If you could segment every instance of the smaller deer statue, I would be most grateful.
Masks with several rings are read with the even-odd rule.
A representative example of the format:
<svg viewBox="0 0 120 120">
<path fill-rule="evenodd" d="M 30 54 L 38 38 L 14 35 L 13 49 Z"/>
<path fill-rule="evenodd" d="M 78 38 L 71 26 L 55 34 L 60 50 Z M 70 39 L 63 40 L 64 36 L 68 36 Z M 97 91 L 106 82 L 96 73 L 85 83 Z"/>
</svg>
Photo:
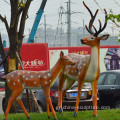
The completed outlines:
<svg viewBox="0 0 120 120">
<path fill-rule="evenodd" d="M 30 118 L 23 104 L 21 99 L 22 95 L 24 89 L 28 88 L 30 89 L 34 89 L 38 88 L 43 89 L 44 93 L 46 97 L 47 111 L 48 118 L 50 117 L 50 113 L 49 108 L 50 106 L 53 115 L 55 119 L 56 120 L 57 120 L 55 112 L 53 107 L 52 104 L 50 96 L 50 88 L 54 83 L 56 79 L 66 64 L 67 65 L 74 65 L 74 64 L 73 60 L 69 57 L 68 56 L 64 56 L 64 54 L 61 50 L 60 55 L 60 57 L 54 67 L 48 71 L 43 72 L 38 71 L 34 72 L 36 71 L 19 70 L 14 71 L 10 73 L 5 76 L 3 76 L 3 79 L 6 79 L 6 81 L 9 87 L 12 91 L 12 94 L 10 98 L 9 99 L 7 108 L 5 114 L 5 120 L 7 120 L 7 117 L 9 113 L 9 111 L 14 100 L 16 100 L 23 110 L 28 119 L 30 119 Z"/>
<path fill-rule="evenodd" d="M 93 115 L 96 116 L 97 116 L 97 89 L 98 79 L 100 75 L 99 59 L 100 53 L 100 41 L 103 40 L 108 40 L 106 39 L 110 36 L 108 34 L 100 36 L 98 36 L 106 27 L 107 23 L 106 21 L 104 25 L 102 28 L 101 22 L 102 21 L 98 20 L 100 25 L 98 32 L 97 30 L 93 24 L 93 23 L 98 12 L 98 8 L 96 11 L 95 15 L 92 14 L 91 10 L 87 7 L 85 3 L 83 1 L 84 6 L 86 7 L 89 12 L 91 16 L 91 19 L 89 23 L 89 27 L 85 26 L 87 30 L 91 35 L 86 37 L 81 40 L 82 44 L 83 44 L 87 45 L 91 47 L 91 55 L 79 55 L 72 53 L 68 55 L 71 59 L 72 58 L 75 63 L 75 65 L 73 66 L 70 65 L 65 67 L 61 73 L 60 75 L 59 82 L 59 96 L 58 100 L 59 110 L 60 114 L 62 111 L 62 101 L 64 98 L 66 91 L 67 90 L 73 85 L 75 81 L 78 81 L 78 92 L 76 101 L 76 105 L 75 110 L 73 116 L 76 117 L 77 115 L 78 107 L 81 94 L 81 90 L 83 86 L 84 82 L 88 82 L 92 83 L 92 87 L 93 105 Z M 107 16 L 107 13 L 105 9 L 104 8 L 105 14 L 105 20 Z M 64 82 L 66 83 L 63 89 L 62 89 Z M 92 28 L 94 28 L 94 32 L 93 30 Z"/>
</svg>

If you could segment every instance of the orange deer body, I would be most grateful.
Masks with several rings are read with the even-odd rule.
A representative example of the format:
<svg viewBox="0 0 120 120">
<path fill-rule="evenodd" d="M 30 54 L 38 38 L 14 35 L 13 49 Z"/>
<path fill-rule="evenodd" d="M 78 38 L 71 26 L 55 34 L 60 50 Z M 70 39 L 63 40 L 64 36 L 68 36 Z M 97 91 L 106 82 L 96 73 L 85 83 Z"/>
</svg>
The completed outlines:
<svg viewBox="0 0 120 120">
<path fill-rule="evenodd" d="M 52 112 L 55 119 L 56 120 L 57 120 L 55 112 L 53 108 L 50 96 L 50 88 L 54 83 L 57 77 L 60 73 L 64 67 L 66 65 L 70 65 L 74 64 L 74 63 L 70 57 L 66 56 L 65 57 L 63 52 L 61 52 L 60 55 L 60 57 L 56 64 L 51 70 L 42 72 L 36 71 L 38 72 L 22 70 L 17 70 L 10 73 L 3 77 L 6 81 L 9 87 L 12 91 L 12 94 L 10 98 L 9 99 L 7 108 L 5 114 L 5 120 L 6 120 L 12 103 L 15 99 L 19 104 L 23 110 L 29 120 L 30 118 L 21 100 L 22 94 L 24 89 L 28 88 L 31 89 L 35 88 L 34 89 L 38 88 L 43 89 L 44 93 L 46 97 L 47 109 L 47 114 L 49 118 L 50 116 L 49 105 L 50 107 Z"/>
<path fill-rule="evenodd" d="M 100 27 L 98 32 L 95 27 L 93 25 L 94 20 L 97 14 L 98 10 L 96 12 L 94 16 L 93 15 L 90 10 L 86 5 L 84 2 L 83 2 L 86 8 L 87 8 L 91 15 L 91 19 L 89 25 L 89 30 L 86 25 L 86 28 L 91 35 L 82 39 L 81 41 L 83 45 L 84 44 L 87 45 L 91 47 L 91 55 L 78 55 L 73 53 L 68 55 L 71 59 L 72 58 L 75 63 L 75 65 L 73 66 L 70 65 L 65 67 L 61 73 L 60 75 L 59 82 L 59 100 L 58 98 L 59 111 L 61 114 L 62 110 L 62 101 L 64 98 L 66 90 L 67 90 L 73 85 L 75 81 L 78 81 L 78 92 L 77 96 L 76 103 L 75 111 L 73 115 L 75 118 L 77 115 L 78 107 L 81 94 L 81 90 L 83 86 L 84 82 L 88 82 L 92 83 L 92 87 L 93 105 L 93 115 L 96 116 L 97 116 L 97 87 L 98 79 L 100 75 L 99 59 L 100 49 L 100 40 L 108 40 L 106 39 L 110 36 L 108 34 L 98 37 L 98 34 L 103 31 L 106 26 L 107 23 L 106 22 L 102 29 L 101 26 L 101 22 L 99 19 Z M 92 28 L 92 27 L 94 28 L 96 33 L 93 33 Z M 63 89 L 62 88 L 64 83 L 66 83 Z M 106 10 L 105 9 L 106 18 L 107 16 Z"/>
</svg>

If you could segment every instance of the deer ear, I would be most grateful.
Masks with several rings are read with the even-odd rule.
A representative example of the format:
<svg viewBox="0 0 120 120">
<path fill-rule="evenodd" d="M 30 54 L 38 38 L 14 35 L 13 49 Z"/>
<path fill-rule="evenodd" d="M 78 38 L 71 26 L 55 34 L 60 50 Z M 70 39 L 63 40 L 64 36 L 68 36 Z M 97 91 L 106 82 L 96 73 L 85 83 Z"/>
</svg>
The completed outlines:
<svg viewBox="0 0 120 120">
<path fill-rule="evenodd" d="M 60 57 L 63 57 L 64 55 L 63 51 L 60 52 Z"/>
<path fill-rule="evenodd" d="M 98 38 L 101 40 L 107 40 L 109 36 L 109 34 L 105 34 L 107 35 L 103 35 Z"/>
</svg>

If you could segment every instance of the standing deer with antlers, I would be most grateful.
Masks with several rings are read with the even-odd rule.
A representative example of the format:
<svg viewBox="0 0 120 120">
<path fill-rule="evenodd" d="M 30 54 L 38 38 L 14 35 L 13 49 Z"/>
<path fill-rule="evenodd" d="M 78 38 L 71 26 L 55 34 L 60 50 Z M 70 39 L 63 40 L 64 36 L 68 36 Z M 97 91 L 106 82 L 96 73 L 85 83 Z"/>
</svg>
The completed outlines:
<svg viewBox="0 0 120 120">
<path fill-rule="evenodd" d="M 107 24 L 105 21 L 105 23 L 103 27 L 102 28 L 101 22 L 102 21 L 98 20 L 100 25 L 98 32 L 97 30 L 93 24 L 93 23 L 98 12 L 98 8 L 96 11 L 95 15 L 93 15 L 91 11 L 83 1 L 84 6 L 86 7 L 89 12 L 91 16 L 91 19 L 89 23 L 89 28 L 86 26 L 85 26 L 87 30 L 91 35 L 82 39 L 81 41 L 83 45 L 84 44 L 87 45 L 91 47 L 91 55 L 80 55 L 72 53 L 68 55 L 68 56 L 72 58 L 75 63 L 75 65 L 73 66 L 69 66 L 71 65 L 65 67 L 65 68 L 61 73 L 59 79 L 59 100 L 58 98 L 59 111 L 61 114 L 62 110 L 62 101 L 64 98 L 66 91 L 67 90 L 73 85 L 75 81 L 78 81 L 78 92 L 76 101 L 76 105 L 75 110 L 73 116 L 76 117 L 77 115 L 77 114 L 79 103 L 80 98 L 81 94 L 81 90 L 83 86 L 84 82 L 88 82 L 92 83 L 92 87 L 93 105 L 93 115 L 96 116 L 97 116 L 97 89 L 98 79 L 100 75 L 99 59 L 100 53 L 100 40 L 108 40 L 106 39 L 110 36 L 107 34 L 102 36 L 98 36 L 105 28 Z M 107 13 L 105 9 L 104 8 L 105 14 L 105 20 L 107 17 Z M 63 89 L 62 91 L 62 89 L 63 85 L 66 80 L 66 83 Z M 93 32 L 92 27 L 94 28 L 95 33 Z"/>
<path fill-rule="evenodd" d="M 38 88 L 43 89 L 44 93 L 46 97 L 47 111 L 48 118 L 50 117 L 50 113 L 49 108 L 50 106 L 53 115 L 55 119 L 56 120 L 57 120 L 55 112 L 53 107 L 52 104 L 50 96 L 50 88 L 54 83 L 56 79 L 66 64 L 67 65 L 74 65 L 74 63 L 72 59 L 68 56 L 64 56 L 64 54 L 61 50 L 60 57 L 55 65 L 52 69 L 48 71 L 42 72 L 37 71 L 37 72 L 34 71 L 18 70 L 12 72 L 3 77 L 3 79 L 6 79 L 6 81 L 9 87 L 12 91 L 12 94 L 10 98 L 9 99 L 7 108 L 5 114 L 5 120 L 7 120 L 7 117 L 9 113 L 9 111 L 14 100 L 16 100 L 23 110 L 28 119 L 30 119 L 30 118 L 23 104 L 21 99 L 22 95 L 24 89 L 28 88 L 30 89 L 34 89 Z"/>
</svg>

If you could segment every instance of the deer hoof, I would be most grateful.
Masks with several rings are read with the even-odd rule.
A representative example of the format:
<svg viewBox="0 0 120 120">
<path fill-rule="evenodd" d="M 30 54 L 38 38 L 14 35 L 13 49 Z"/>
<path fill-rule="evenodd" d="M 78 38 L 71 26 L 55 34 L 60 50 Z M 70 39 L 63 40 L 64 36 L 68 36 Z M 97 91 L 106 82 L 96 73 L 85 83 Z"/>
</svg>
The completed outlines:
<svg viewBox="0 0 120 120">
<path fill-rule="evenodd" d="M 63 110 L 62 108 L 59 108 L 58 112 L 59 110 L 59 114 L 60 114 L 64 111 Z"/>
<path fill-rule="evenodd" d="M 56 117 L 54 120 L 58 120 Z"/>
<path fill-rule="evenodd" d="M 98 115 L 93 115 L 94 117 L 98 117 Z"/>
<path fill-rule="evenodd" d="M 30 119 L 32 118 L 28 117 L 26 118 Z"/>
<path fill-rule="evenodd" d="M 48 119 L 50 119 L 50 116 L 48 116 Z"/>
<path fill-rule="evenodd" d="M 75 111 L 73 115 L 75 118 L 77 115 L 77 113 Z"/>
</svg>

